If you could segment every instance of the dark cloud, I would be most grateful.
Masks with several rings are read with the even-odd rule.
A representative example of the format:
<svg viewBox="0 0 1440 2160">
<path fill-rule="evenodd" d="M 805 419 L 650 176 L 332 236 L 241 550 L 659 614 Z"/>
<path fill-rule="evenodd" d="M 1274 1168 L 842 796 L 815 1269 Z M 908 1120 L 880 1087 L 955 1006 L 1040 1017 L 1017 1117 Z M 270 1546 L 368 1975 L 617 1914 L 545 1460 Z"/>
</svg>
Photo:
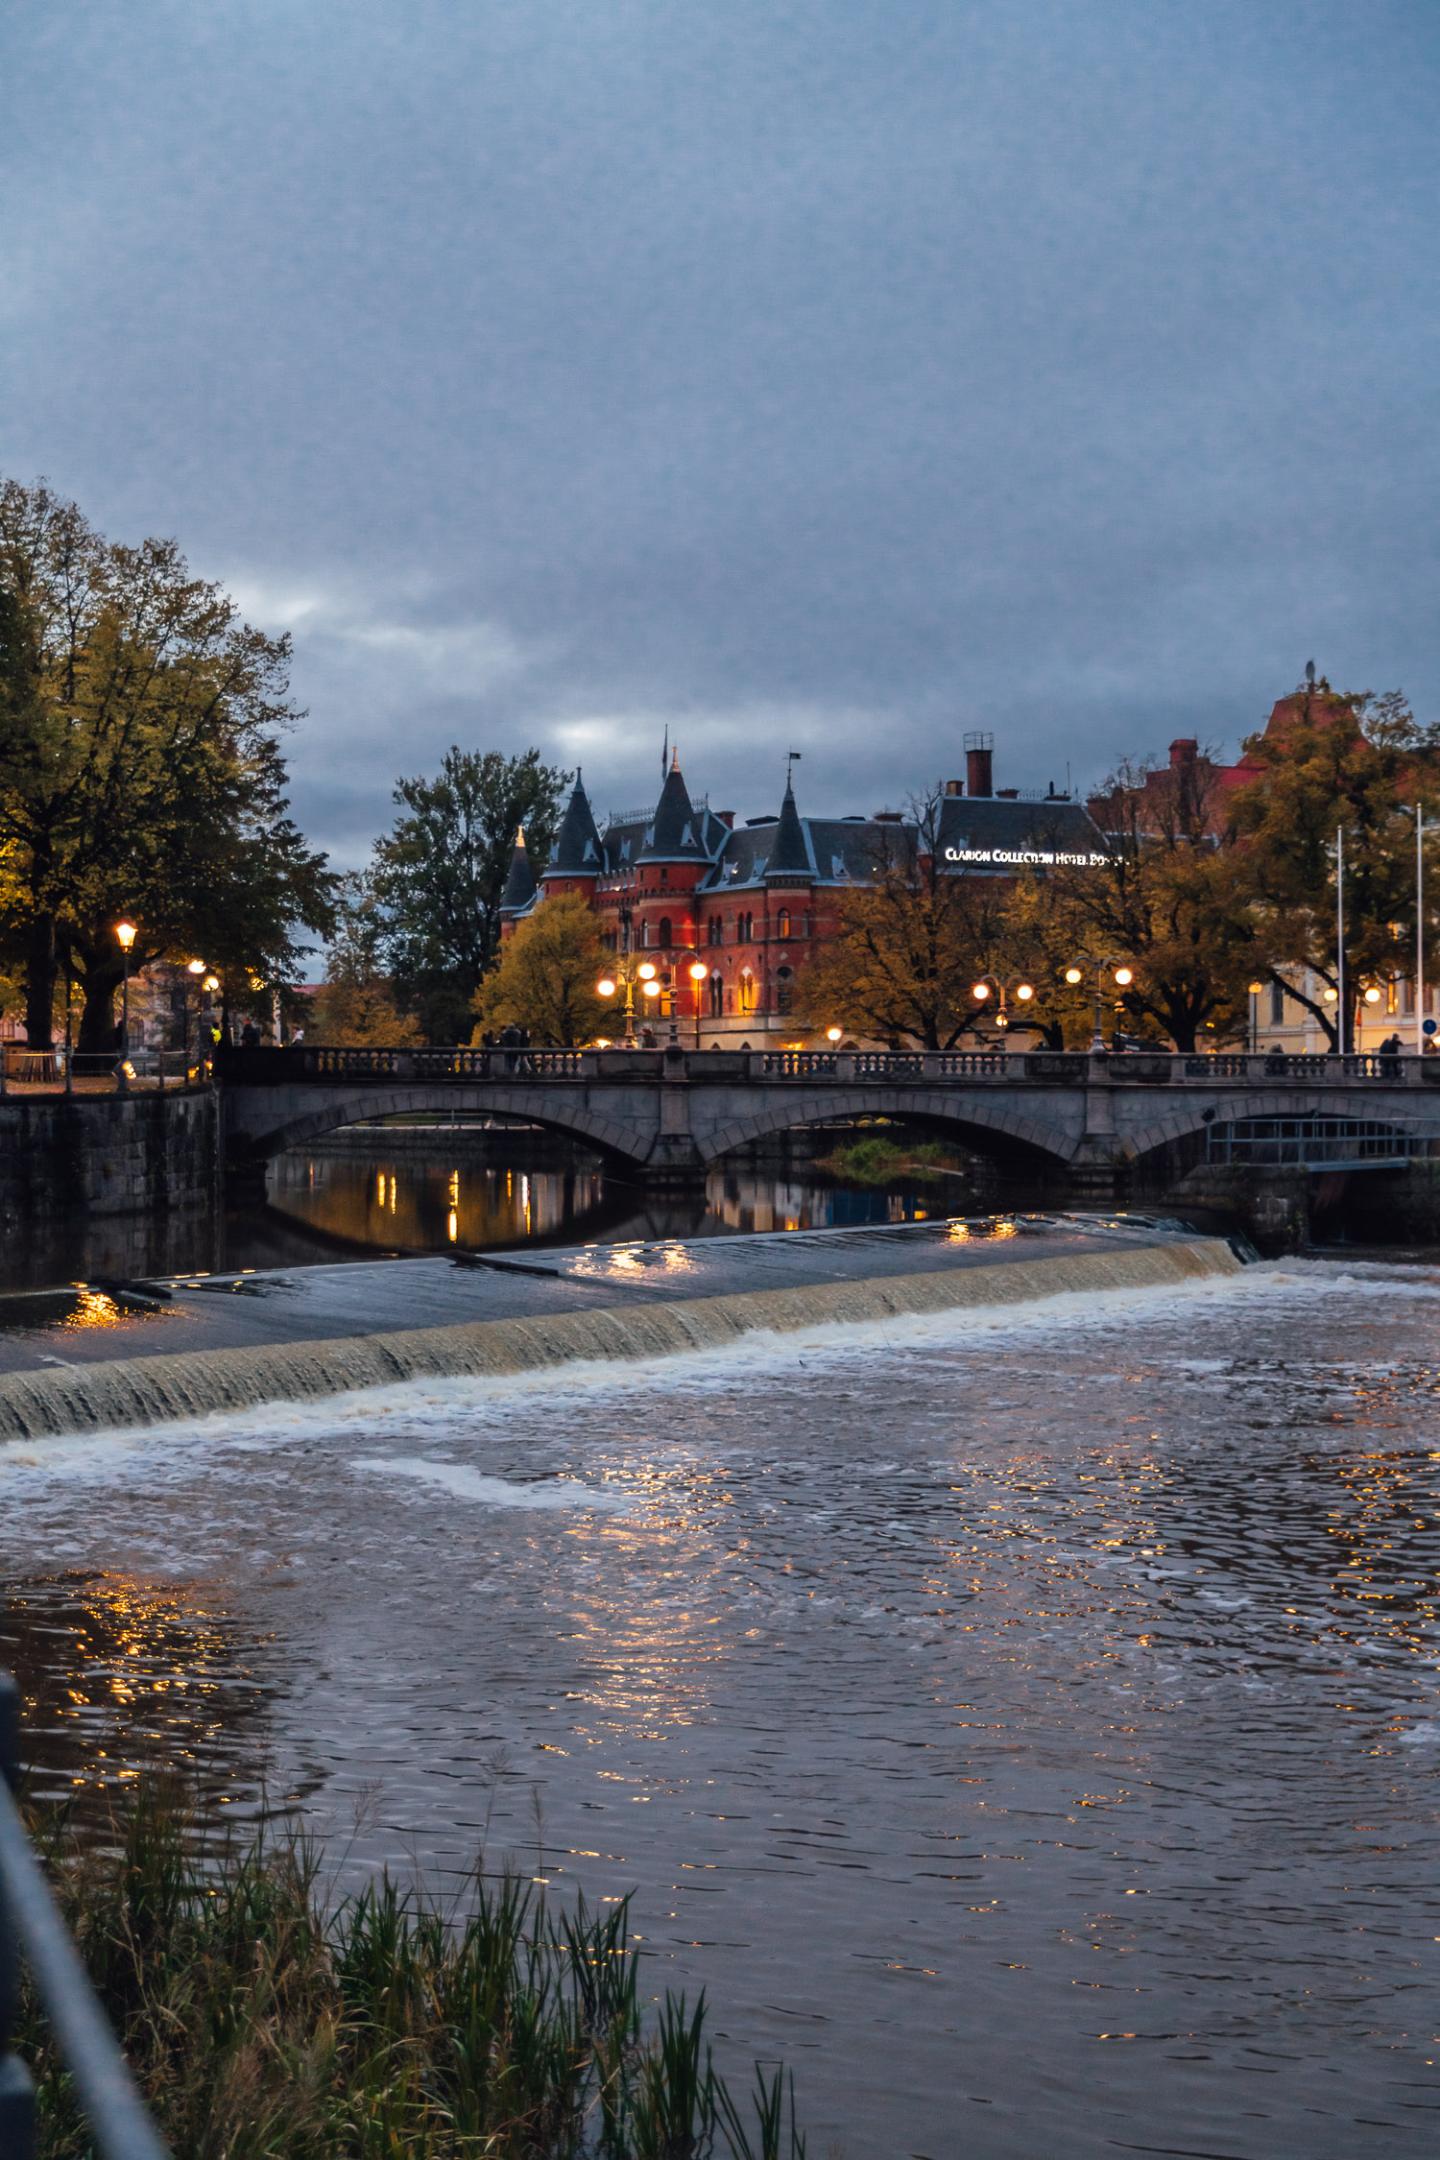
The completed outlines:
<svg viewBox="0 0 1440 2160">
<path fill-rule="evenodd" d="M 787 747 L 805 749 L 804 794 L 816 810 L 869 809 L 956 765 L 959 732 L 992 725 L 1014 781 L 1088 776 L 1181 732 L 1235 741 L 1314 654 L 1339 682 L 1405 686 L 1429 714 L 1440 696 L 1435 614 L 1436 16 L 1412 5 L 1016 1 L 736 0 L 705 10 L 662 0 L 473 0 L 131 0 L 125 9 L 9 11 L 0 35 L 8 114 L 5 291 L 4 469 L 47 473 L 114 533 L 172 530 L 266 622 L 291 624 L 310 722 L 293 747 L 299 812 L 348 856 L 387 818 L 394 773 L 424 768 L 452 738 L 583 758 L 601 800 L 643 796 L 668 722 L 695 785 L 744 810 L 772 804 Z"/>
</svg>

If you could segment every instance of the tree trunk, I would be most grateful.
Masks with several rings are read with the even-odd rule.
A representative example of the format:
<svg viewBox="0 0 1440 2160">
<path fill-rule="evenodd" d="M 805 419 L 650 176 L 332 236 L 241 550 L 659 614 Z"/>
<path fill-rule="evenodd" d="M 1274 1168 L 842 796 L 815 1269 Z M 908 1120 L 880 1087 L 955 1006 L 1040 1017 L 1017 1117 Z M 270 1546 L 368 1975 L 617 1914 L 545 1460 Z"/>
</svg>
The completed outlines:
<svg viewBox="0 0 1440 2160">
<path fill-rule="evenodd" d="M 91 968 L 83 978 L 83 1004 L 77 1048 L 80 1054 L 100 1055 L 116 1048 L 115 996 L 121 982 L 123 970 Z"/>
<path fill-rule="evenodd" d="M 25 998 L 27 1042 L 30 1049 L 49 1050 L 53 1048 L 53 1011 L 57 968 L 53 918 L 45 917 L 34 922 L 28 939 L 25 960 Z"/>
</svg>

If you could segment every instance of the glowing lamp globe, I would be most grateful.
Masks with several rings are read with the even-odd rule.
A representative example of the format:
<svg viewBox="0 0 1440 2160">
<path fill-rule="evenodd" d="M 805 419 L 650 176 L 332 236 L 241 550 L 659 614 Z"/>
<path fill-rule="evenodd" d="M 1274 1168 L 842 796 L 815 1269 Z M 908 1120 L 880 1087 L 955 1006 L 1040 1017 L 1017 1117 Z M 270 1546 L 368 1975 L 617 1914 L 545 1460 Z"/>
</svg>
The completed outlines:
<svg viewBox="0 0 1440 2160">
<path fill-rule="evenodd" d="M 647 961 L 641 964 L 636 972 L 642 981 L 648 983 L 656 977 L 657 970 L 654 964 Z"/>
<path fill-rule="evenodd" d="M 1079 967 L 1071 966 L 1064 971 L 1064 981 L 1071 986 L 1078 986 L 1083 981 L 1083 972 Z"/>
<path fill-rule="evenodd" d="M 1017 985 L 1016 992 L 1017 999 L 1022 1002 L 1029 1002 L 1035 995 L 1034 987 L 1027 982 L 1022 982 Z"/>
<path fill-rule="evenodd" d="M 661 985 L 657 980 L 648 979 L 643 982 L 642 988 L 644 996 L 648 998 L 658 998 L 661 994 Z"/>
<path fill-rule="evenodd" d="M 697 983 L 705 979 L 709 971 L 706 964 L 702 961 L 697 960 L 691 963 L 688 971 L 691 979 Z"/>
<path fill-rule="evenodd" d="M 977 982 L 972 987 L 971 996 L 977 1002 L 983 1002 L 988 999 L 990 992 L 988 984 L 981 982 Z"/>
<path fill-rule="evenodd" d="M 616 982 L 607 976 L 599 980 L 596 986 L 597 992 L 602 998 L 609 998 L 615 995 L 617 987 Z"/>
<path fill-rule="evenodd" d="M 116 924 L 114 933 L 123 951 L 128 954 L 132 947 L 137 933 L 135 925 L 126 920 Z"/>
<path fill-rule="evenodd" d="M 1127 967 L 1118 967 L 1114 973 L 1114 979 L 1117 985 L 1124 987 L 1128 986 L 1134 979 L 1133 970 Z"/>
<path fill-rule="evenodd" d="M 1372 1007 L 1380 1002 L 1382 993 L 1376 986 L 1370 986 L 1363 992 L 1364 1002 Z"/>
</svg>

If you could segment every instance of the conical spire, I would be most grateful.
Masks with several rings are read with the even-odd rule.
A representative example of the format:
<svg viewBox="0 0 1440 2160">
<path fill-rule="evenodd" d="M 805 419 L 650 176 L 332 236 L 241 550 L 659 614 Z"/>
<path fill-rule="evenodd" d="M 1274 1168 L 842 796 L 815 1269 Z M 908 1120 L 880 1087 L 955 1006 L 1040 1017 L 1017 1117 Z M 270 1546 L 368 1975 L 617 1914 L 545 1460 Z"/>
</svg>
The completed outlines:
<svg viewBox="0 0 1440 2160">
<path fill-rule="evenodd" d="M 698 835 L 696 816 L 679 767 L 677 749 L 663 786 L 656 812 L 637 861 L 701 861 L 707 859 Z"/>
<path fill-rule="evenodd" d="M 791 780 L 787 773 L 787 783 L 774 839 L 765 867 L 765 882 L 778 878 L 811 876 L 812 870 L 803 829 L 799 816 Z"/>
<path fill-rule="evenodd" d="M 580 771 L 577 767 L 574 788 L 558 831 L 553 852 L 545 873 L 546 878 L 598 877 L 603 867 L 601 844 Z"/>
<path fill-rule="evenodd" d="M 534 873 L 529 858 L 522 827 L 517 827 L 510 865 L 500 905 L 501 914 L 516 914 L 524 911 L 534 899 L 537 888 Z"/>
</svg>

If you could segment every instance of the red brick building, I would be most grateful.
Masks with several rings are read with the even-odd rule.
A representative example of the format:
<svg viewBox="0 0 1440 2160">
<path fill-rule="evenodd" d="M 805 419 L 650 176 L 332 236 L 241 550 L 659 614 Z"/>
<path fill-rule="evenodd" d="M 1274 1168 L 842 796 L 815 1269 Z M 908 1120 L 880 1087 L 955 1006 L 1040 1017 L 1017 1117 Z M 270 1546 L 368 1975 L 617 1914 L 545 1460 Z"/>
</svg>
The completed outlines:
<svg viewBox="0 0 1440 2160">
<path fill-rule="evenodd" d="M 797 983 L 819 947 L 837 932 L 844 894 L 868 882 L 874 864 L 898 845 L 916 846 L 916 830 L 897 812 L 824 818 L 802 817 L 788 776 L 779 812 L 736 824 L 734 814 L 691 799 L 676 754 L 653 809 L 611 815 L 600 830 L 578 772 L 549 863 L 537 870 L 518 838 L 502 903 L 503 933 L 508 934 L 546 895 L 578 891 L 596 910 L 620 971 L 650 958 L 662 991 L 645 1005 L 653 1022 L 676 1023 L 683 1038 L 715 1046 L 738 1047 L 814 1040 L 793 1016 Z M 1026 798 L 1017 790 L 993 791 L 991 737 L 967 737 L 967 779 L 946 784 L 937 839 L 949 875 L 1007 877 L 1058 858 L 1099 860 L 1100 837 L 1083 805 L 1055 792 Z M 697 982 L 690 970 L 702 963 L 706 972 Z"/>
</svg>

